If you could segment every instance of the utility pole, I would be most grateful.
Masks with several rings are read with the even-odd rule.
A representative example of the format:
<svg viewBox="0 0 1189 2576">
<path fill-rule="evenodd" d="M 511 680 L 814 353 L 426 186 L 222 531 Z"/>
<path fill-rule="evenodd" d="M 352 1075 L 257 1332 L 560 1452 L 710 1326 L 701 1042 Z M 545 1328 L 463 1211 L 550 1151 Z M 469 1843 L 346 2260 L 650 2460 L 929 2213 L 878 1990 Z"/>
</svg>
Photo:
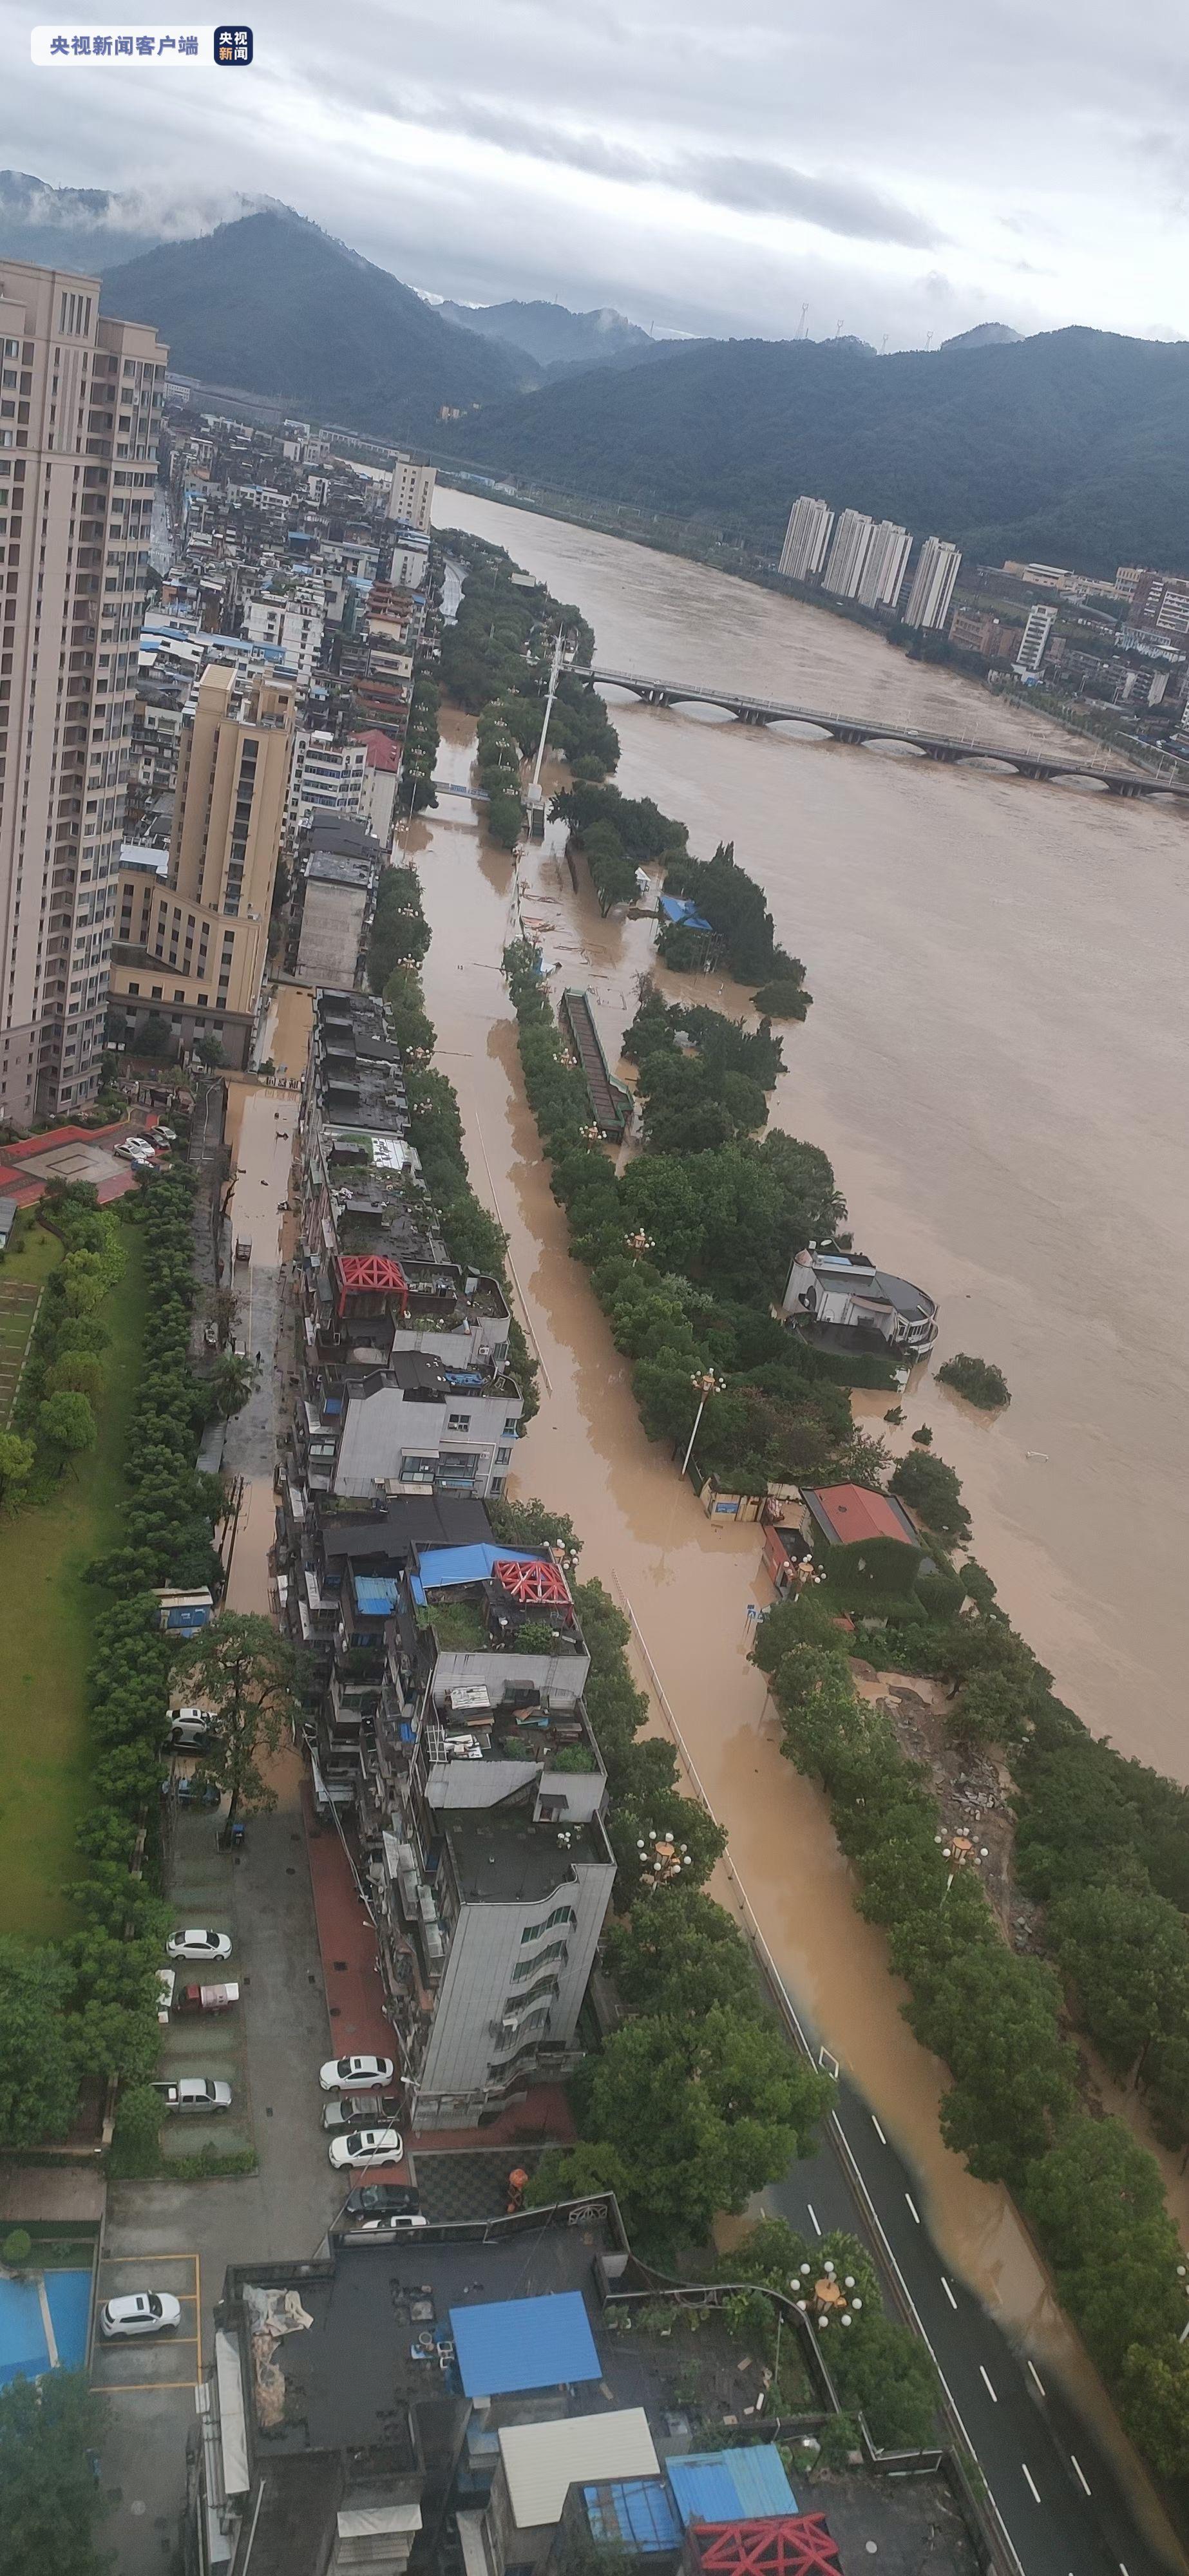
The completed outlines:
<svg viewBox="0 0 1189 2576">
<path fill-rule="evenodd" d="M 555 701 L 563 648 L 563 630 L 559 627 L 554 646 L 545 708 L 530 791 L 530 803 L 537 803 L 540 798 L 540 776 L 546 744 L 549 723 Z"/>
</svg>

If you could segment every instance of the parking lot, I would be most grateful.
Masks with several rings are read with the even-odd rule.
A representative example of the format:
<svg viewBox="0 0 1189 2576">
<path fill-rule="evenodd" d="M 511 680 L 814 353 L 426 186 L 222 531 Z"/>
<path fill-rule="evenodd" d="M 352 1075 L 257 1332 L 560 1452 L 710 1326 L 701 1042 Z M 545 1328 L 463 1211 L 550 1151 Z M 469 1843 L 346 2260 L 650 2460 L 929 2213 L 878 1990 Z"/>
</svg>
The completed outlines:
<svg viewBox="0 0 1189 2576">
<path fill-rule="evenodd" d="M 159 2335 L 104 2341 L 97 2318 L 92 2364 L 92 2384 L 106 2395 L 132 2395 L 169 2388 L 193 2388 L 199 2379 L 199 2324 L 201 2308 L 201 2280 L 198 2254 L 188 2252 L 110 2256 L 100 2262 L 97 2291 L 97 2309 L 118 2296 L 146 2290 L 173 2294 L 178 2300 L 182 2311 L 179 2329 Z"/>
<path fill-rule="evenodd" d="M 195 2155 L 207 2144 L 222 2154 L 254 2146 L 246 2044 L 246 1977 L 236 1925 L 237 1861 L 217 1848 L 218 1819 L 207 1811 L 180 1809 L 175 1820 L 169 1866 L 170 1896 L 177 1926 L 198 1925 L 231 1935 L 234 1947 L 227 1961 L 174 1960 L 177 1994 L 188 1986 L 240 1984 L 240 2001 L 224 2012 L 174 2013 L 163 2030 L 159 2080 L 170 2081 L 182 2076 L 199 2076 L 227 2082 L 232 2090 L 231 2110 L 206 2116 L 191 2113 L 162 2116 L 161 2149 L 165 2159 Z"/>
</svg>

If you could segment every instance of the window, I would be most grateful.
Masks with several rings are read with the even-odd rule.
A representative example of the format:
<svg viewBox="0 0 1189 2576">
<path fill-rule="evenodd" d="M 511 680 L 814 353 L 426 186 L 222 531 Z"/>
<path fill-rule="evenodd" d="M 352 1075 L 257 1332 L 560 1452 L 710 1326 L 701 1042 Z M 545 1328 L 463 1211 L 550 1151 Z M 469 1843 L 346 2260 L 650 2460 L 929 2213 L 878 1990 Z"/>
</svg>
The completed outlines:
<svg viewBox="0 0 1189 2576">
<path fill-rule="evenodd" d="M 454 1432 L 467 1432 L 470 1428 L 471 1417 L 469 1412 L 457 1412 L 448 1414 L 447 1423 L 447 1430 Z"/>
<path fill-rule="evenodd" d="M 573 1928 L 576 1924 L 576 1914 L 571 1906 L 565 1905 L 554 1909 L 539 1925 L 526 1927 L 520 1937 L 521 1945 L 534 1944 L 548 1930 L 561 1923 Z"/>
<path fill-rule="evenodd" d="M 549 1962 L 556 1960 L 564 1960 L 568 1953 L 568 1944 L 563 1937 L 550 1943 L 533 1957 L 517 1965 L 512 1972 L 513 1983 L 521 1983 L 528 1978 L 536 1978 Z"/>
<path fill-rule="evenodd" d="M 415 1455 L 406 1453 L 402 1461 L 401 1474 L 401 1481 L 427 1484 L 432 1484 L 437 1463 L 433 1456 Z"/>
<path fill-rule="evenodd" d="M 505 1418 L 503 1429 L 503 1438 L 508 1439 L 514 1439 L 518 1436 L 519 1416 L 513 1415 Z"/>
<path fill-rule="evenodd" d="M 503 1446 L 496 1449 L 494 1456 L 494 1464 L 498 1467 L 505 1467 L 510 1463 L 512 1452 L 510 1446 Z"/>
</svg>

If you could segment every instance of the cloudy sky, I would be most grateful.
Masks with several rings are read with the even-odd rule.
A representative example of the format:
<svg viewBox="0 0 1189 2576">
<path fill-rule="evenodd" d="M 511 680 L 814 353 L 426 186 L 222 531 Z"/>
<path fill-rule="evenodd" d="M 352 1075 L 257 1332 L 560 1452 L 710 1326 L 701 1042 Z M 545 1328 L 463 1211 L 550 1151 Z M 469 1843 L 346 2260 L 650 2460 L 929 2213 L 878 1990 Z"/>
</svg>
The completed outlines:
<svg viewBox="0 0 1189 2576">
<path fill-rule="evenodd" d="M 62 185 L 138 190 L 192 231 L 242 192 L 278 196 L 419 288 L 475 302 L 544 295 L 582 306 L 609 303 L 663 330 L 782 335 L 847 330 L 889 347 L 921 345 L 990 318 L 1030 331 L 1078 321 L 1138 334 L 1189 338 L 1185 163 L 1189 100 L 1189 31 L 1177 12 L 1147 13 L 1139 29 L 1111 0 L 955 0 L 842 0 L 812 13 L 803 0 L 612 0 L 591 12 L 540 0 L 338 0 L 247 0 L 257 60 L 247 73 L 179 63 L 31 67 L 28 30 L 48 23 L 43 0 L 0 0 L 0 162 Z M 149 7 L 127 25 L 163 23 Z"/>
</svg>

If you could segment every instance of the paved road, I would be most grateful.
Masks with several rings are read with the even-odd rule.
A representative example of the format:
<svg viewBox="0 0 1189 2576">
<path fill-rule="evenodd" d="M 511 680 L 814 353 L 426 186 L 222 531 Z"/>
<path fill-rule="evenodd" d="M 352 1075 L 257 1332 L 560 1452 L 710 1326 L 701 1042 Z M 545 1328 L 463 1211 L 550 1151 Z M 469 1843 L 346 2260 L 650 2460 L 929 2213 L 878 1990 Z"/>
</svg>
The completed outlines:
<svg viewBox="0 0 1189 2576">
<path fill-rule="evenodd" d="M 867 2238 L 871 2232 L 846 2166 L 845 2149 L 849 2149 L 983 2471 L 998 2514 L 1025 2576 L 1166 2576 L 1169 2563 L 1141 2533 L 1113 2467 L 1085 2422 L 1026 2357 L 1017 2351 L 969 2290 L 949 2278 L 914 2196 L 912 2175 L 853 2086 L 840 2078 L 836 2135 L 764 2194 L 765 2206 L 810 2237 L 840 2226 Z"/>
</svg>

